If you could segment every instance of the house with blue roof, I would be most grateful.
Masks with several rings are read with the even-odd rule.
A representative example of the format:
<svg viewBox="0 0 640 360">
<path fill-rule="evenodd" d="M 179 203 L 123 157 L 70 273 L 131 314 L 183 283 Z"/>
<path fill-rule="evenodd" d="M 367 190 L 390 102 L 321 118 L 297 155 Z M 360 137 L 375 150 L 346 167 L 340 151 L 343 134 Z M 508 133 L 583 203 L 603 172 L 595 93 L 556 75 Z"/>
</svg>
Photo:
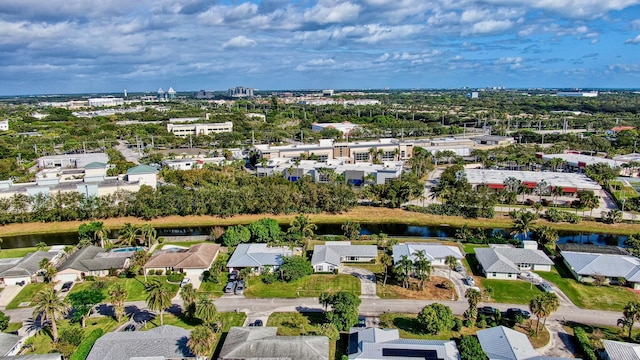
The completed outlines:
<svg viewBox="0 0 640 360">
<path fill-rule="evenodd" d="M 251 268 L 253 273 L 263 273 L 268 267 L 272 270 L 276 269 L 282 264 L 285 257 L 296 255 L 301 255 L 301 248 L 296 248 L 292 249 L 289 247 L 271 247 L 264 243 L 245 243 L 238 245 L 228 261 L 226 267 L 231 271 L 247 268 Z"/>
<path fill-rule="evenodd" d="M 459 360 L 460 356 L 455 341 L 451 340 L 436 340 L 404 339 L 400 338 L 399 329 L 361 328 L 352 328 L 349 335 L 348 354 L 349 359 L 368 360 L 399 359 Z"/>
</svg>

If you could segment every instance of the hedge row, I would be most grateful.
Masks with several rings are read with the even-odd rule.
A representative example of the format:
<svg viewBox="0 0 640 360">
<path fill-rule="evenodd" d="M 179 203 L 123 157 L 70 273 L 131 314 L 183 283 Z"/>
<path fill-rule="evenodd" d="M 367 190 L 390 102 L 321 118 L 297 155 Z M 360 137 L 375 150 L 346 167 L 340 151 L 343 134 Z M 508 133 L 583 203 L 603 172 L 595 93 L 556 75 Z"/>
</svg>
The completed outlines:
<svg viewBox="0 0 640 360">
<path fill-rule="evenodd" d="M 79 346 L 74 354 L 70 358 L 70 360 L 85 360 L 90 352 L 93 346 L 97 339 L 101 337 L 105 332 L 101 329 L 95 329 L 85 338 Z"/>
<path fill-rule="evenodd" d="M 584 356 L 584 360 L 597 360 L 595 352 L 591 344 L 591 341 L 587 335 L 584 329 L 580 327 L 576 327 L 574 330 L 574 334 L 578 342 L 581 351 Z"/>
</svg>

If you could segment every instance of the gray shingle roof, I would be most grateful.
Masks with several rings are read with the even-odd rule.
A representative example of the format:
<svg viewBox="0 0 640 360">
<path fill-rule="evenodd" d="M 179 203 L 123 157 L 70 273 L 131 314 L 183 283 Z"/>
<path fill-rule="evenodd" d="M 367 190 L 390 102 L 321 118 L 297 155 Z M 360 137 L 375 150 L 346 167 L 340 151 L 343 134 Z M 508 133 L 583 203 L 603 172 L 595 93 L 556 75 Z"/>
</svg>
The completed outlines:
<svg viewBox="0 0 640 360">
<path fill-rule="evenodd" d="M 128 360 L 135 357 L 145 358 L 152 357 L 155 359 L 176 359 L 195 358 L 186 345 L 191 331 L 175 326 L 165 325 L 146 331 L 124 332 L 110 332 L 99 338 L 93 346 L 86 360 Z"/>
<path fill-rule="evenodd" d="M 229 268 L 258 267 L 267 265 L 272 266 L 277 266 L 281 265 L 284 257 L 294 255 L 296 252 L 288 247 L 269 247 L 264 243 L 257 243 L 255 244 L 239 244 L 228 261 L 226 266 Z"/>
<path fill-rule="evenodd" d="M 521 360 L 531 358 L 538 355 L 533 348 L 526 335 L 506 327 L 501 326 L 478 331 L 477 336 L 483 350 L 487 355 L 490 360 Z"/>
<path fill-rule="evenodd" d="M 486 272 L 509 273 L 519 273 L 518 264 L 553 265 L 553 261 L 548 258 L 541 250 L 537 250 L 518 248 L 477 248 L 475 254 L 478 261 Z"/>
<path fill-rule="evenodd" d="M 610 360 L 640 360 L 640 344 L 629 343 L 609 340 L 602 340 L 606 352 Z"/>
<path fill-rule="evenodd" d="M 329 356 L 329 345 L 327 336 L 276 336 L 277 331 L 277 327 L 232 327 L 227 336 L 220 352 L 219 359 L 294 359 L 317 360 L 328 360 Z"/>
<path fill-rule="evenodd" d="M 350 329 L 350 343 L 357 344 L 357 348 L 350 349 L 349 359 L 369 360 L 384 359 L 390 359 L 391 357 L 383 355 L 383 349 L 390 349 L 423 350 L 435 350 L 439 359 L 450 360 L 459 360 L 459 353 L 455 341 L 449 340 L 434 340 L 400 339 L 398 329 L 390 329 L 368 328 L 365 329 L 355 328 Z"/>
<path fill-rule="evenodd" d="M 414 254 L 418 251 L 424 250 L 426 256 L 429 261 L 433 261 L 437 259 L 443 259 L 449 256 L 453 256 L 457 259 L 461 259 L 464 257 L 458 247 L 454 246 L 449 246 L 438 243 L 430 244 L 425 244 L 407 243 L 405 244 L 395 245 L 393 248 L 393 257 L 394 263 L 397 263 L 403 255 L 408 255 L 411 260 L 415 260 Z"/>
<path fill-rule="evenodd" d="M 0 357 L 0 360 L 62 360 L 62 355 L 58 353 L 50 353 L 46 354 L 34 354 L 24 355 L 8 356 L 4 356 Z"/>
<path fill-rule="evenodd" d="M 339 243 L 328 243 L 324 245 L 315 245 L 313 255 L 311 261 L 312 266 L 325 262 L 337 266 L 341 265 L 341 259 L 350 256 L 377 258 L 377 246 L 373 245 L 351 245 L 350 242 L 344 242 L 343 244 Z"/>
<path fill-rule="evenodd" d="M 624 277 L 627 281 L 634 282 L 640 282 L 640 259 L 632 256 L 608 254 L 602 254 L 566 251 L 562 251 L 561 254 L 570 267 L 578 274 L 583 276 L 600 275 L 607 277 Z"/>
<path fill-rule="evenodd" d="M 101 257 L 106 251 L 100 247 L 92 246 L 87 246 L 77 251 L 61 264 L 58 270 L 63 271 L 61 270 L 71 269 L 83 272 L 91 271 L 108 270 L 112 268 L 117 269 L 122 269 L 127 260 L 127 257 L 116 256 L 112 257 Z"/>
<path fill-rule="evenodd" d="M 13 266 L 0 272 L 0 278 L 19 277 L 28 277 L 35 274 L 40 268 L 39 264 L 42 259 L 46 259 L 50 260 L 57 254 L 54 252 L 37 251 L 26 255 Z"/>
<path fill-rule="evenodd" d="M 4 333 L 0 333 L 0 354 L 4 356 L 5 355 L 18 343 L 21 338 L 20 336 L 11 334 Z"/>
</svg>

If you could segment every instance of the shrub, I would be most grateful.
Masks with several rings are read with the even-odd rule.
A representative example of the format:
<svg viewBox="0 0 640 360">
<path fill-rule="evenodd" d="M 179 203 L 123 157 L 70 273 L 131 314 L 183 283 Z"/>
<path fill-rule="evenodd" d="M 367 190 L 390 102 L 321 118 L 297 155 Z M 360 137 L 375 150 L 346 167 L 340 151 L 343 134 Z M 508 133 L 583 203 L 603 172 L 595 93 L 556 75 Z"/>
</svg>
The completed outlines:
<svg viewBox="0 0 640 360">
<path fill-rule="evenodd" d="M 99 280 L 94 282 L 90 285 L 90 287 L 91 289 L 98 290 L 100 291 L 106 288 L 107 284 L 105 281 Z"/>
<path fill-rule="evenodd" d="M 157 270 L 155 270 L 155 275 L 161 275 L 163 274 L 163 270 L 159 269 Z"/>
<path fill-rule="evenodd" d="M 458 332 L 462 330 L 463 325 L 463 321 L 459 317 L 455 317 L 453 320 L 453 325 L 452 330 L 456 332 Z"/>
<path fill-rule="evenodd" d="M 104 332 L 102 329 L 95 329 L 88 335 L 80 345 L 74 354 L 70 358 L 70 360 L 85 360 L 90 352 L 92 347 L 96 340 L 102 336 Z"/>
<path fill-rule="evenodd" d="M 584 356 L 585 360 L 597 360 L 592 344 L 584 329 L 580 327 L 576 327 L 574 330 L 574 334 L 578 343 L 580 350 Z"/>
<path fill-rule="evenodd" d="M 94 276 L 85 276 L 84 279 L 86 281 L 95 281 L 96 279 L 96 277 Z"/>
<path fill-rule="evenodd" d="M 174 272 L 170 269 L 167 269 L 166 271 L 166 275 L 168 276 L 172 274 Z"/>
<path fill-rule="evenodd" d="M 5 315 L 1 310 L 0 313 L 0 331 L 3 331 L 8 328 L 8 327 L 10 320 L 10 316 Z"/>
<path fill-rule="evenodd" d="M 148 273 L 148 275 L 154 275 L 155 274 L 155 270 L 149 270 Z"/>
<path fill-rule="evenodd" d="M 185 274 L 178 272 L 174 272 L 167 276 L 167 280 L 170 282 L 180 282 L 184 279 L 185 275 Z"/>
<path fill-rule="evenodd" d="M 274 273 L 270 272 L 269 273 L 265 273 L 262 277 L 262 281 L 266 284 L 270 284 L 274 283 L 277 279 Z"/>
</svg>

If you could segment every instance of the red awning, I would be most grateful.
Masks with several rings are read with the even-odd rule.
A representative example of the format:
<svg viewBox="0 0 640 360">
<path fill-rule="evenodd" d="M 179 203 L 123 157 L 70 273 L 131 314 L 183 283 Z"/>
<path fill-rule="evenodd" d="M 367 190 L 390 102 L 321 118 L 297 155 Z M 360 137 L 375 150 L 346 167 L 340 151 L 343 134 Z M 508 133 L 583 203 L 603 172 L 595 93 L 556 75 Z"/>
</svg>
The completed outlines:
<svg viewBox="0 0 640 360">
<path fill-rule="evenodd" d="M 503 189 L 505 187 L 504 184 L 488 184 L 487 186 L 492 189 Z"/>
</svg>

